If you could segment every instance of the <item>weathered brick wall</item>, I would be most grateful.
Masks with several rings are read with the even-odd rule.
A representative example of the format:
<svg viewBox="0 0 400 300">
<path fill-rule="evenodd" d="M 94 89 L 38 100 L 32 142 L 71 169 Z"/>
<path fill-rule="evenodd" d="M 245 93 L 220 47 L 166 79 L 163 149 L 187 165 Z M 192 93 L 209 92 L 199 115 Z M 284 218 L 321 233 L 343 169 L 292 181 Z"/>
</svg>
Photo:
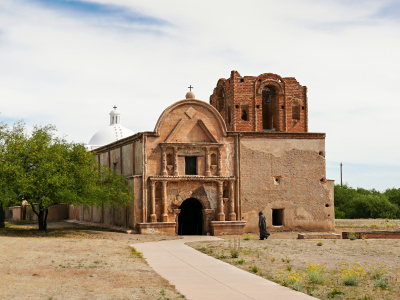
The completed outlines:
<svg viewBox="0 0 400 300">
<path fill-rule="evenodd" d="M 241 171 L 241 190 L 242 216 L 247 223 L 245 229 L 247 231 L 258 231 L 258 212 L 262 210 L 266 217 L 268 230 L 292 230 L 296 229 L 311 230 L 334 230 L 334 215 L 331 191 L 326 183 L 325 174 L 325 157 L 319 153 L 324 153 L 324 140 L 270 140 L 266 139 L 242 138 L 241 143 L 240 161 Z M 284 209 L 283 226 L 276 227 L 272 226 L 272 209 Z"/>
<path fill-rule="evenodd" d="M 232 71 L 229 79 L 220 79 L 213 93 L 210 97 L 210 104 L 216 107 L 226 122 L 229 131 L 238 131 L 242 132 L 251 131 L 263 131 L 263 110 L 262 91 L 263 87 L 271 87 L 276 93 L 271 104 L 269 109 L 273 109 L 274 126 L 273 127 L 275 131 L 286 132 L 308 132 L 308 126 L 307 88 L 299 84 L 295 78 L 291 77 L 283 78 L 275 74 L 269 73 L 265 73 L 258 76 L 246 76 L 242 77 L 237 71 Z M 246 117 L 242 114 L 246 110 Z"/>
</svg>

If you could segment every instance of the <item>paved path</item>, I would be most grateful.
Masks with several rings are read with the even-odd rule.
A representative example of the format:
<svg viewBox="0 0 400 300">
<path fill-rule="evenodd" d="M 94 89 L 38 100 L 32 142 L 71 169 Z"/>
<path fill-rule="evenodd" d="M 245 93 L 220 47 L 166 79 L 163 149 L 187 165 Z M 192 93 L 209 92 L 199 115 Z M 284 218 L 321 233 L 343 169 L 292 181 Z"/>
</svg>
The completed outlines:
<svg viewBox="0 0 400 300">
<path fill-rule="evenodd" d="M 208 236 L 186 236 L 182 239 L 137 244 L 131 245 L 142 252 L 144 257 L 152 268 L 163 277 L 176 287 L 177 290 L 191 300 L 234 299 L 297 299 L 301 300 L 310 299 L 317 299 L 307 295 L 282 286 L 240 269 L 202 253 L 184 244 L 185 242 L 213 240 L 217 240 L 220 238 Z"/>
</svg>

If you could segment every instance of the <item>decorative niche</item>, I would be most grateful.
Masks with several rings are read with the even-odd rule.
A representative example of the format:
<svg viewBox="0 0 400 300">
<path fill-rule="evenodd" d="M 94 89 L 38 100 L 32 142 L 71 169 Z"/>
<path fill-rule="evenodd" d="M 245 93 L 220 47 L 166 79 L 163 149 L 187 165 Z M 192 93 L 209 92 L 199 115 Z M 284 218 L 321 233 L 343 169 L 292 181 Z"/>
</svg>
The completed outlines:
<svg viewBox="0 0 400 300">
<path fill-rule="evenodd" d="M 212 152 L 210 156 L 210 167 L 211 175 L 214 176 L 217 174 L 218 165 L 217 164 L 217 153 L 213 152 Z"/>
<path fill-rule="evenodd" d="M 173 163 L 174 165 L 173 158 L 173 153 L 167 153 L 167 157 L 166 155 L 167 161 L 167 167 L 166 165 L 167 169 L 168 175 L 173 175 L 173 170 L 174 168 Z"/>
</svg>

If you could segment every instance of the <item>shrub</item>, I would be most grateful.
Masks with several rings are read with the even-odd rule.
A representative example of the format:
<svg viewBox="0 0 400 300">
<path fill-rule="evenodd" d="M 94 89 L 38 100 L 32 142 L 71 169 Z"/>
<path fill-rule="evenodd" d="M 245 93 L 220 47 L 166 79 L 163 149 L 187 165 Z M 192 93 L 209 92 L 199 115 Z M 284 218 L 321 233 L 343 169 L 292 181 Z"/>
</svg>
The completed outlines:
<svg viewBox="0 0 400 300">
<path fill-rule="evenodd" d="M 246 261 L 243 259 L 241 259 L 237 261 L 239 265 L 240 264 L 242 264 Z"/>
<path fill-rule="evenodd" d="M 238 258 L 239 256 L 239 251 L 236 249 L 231 249 L 231 257 L 234 258 Z"/>
<path fill-rule="evenodd" d="M 253 273 L 257 273 L 259 270 L 257 266 L 250 266 L 249 268 L 251 269 Z"/>
<path fill-rule="evenodd" d="M 344 293 L 338 290 L 334 289 L 334 290 L 330 292 L 327 294 L 328 298 L 335 298 L 336 295 L 344 295 Z"/>
<path fill-rule="evenodd" d="M 388 282 L 386 278 L 382 277 L 380 277 L 380 278 L 376 280 L 374 285 L 376 286 L 374 287 L 379 287 L 383 289 L 387 288 L 388 284 Z"/>
<path fill-rule="evenodd" d="M 223 259 L 227 257 L 225 254 L 224 250 L 222 250 L 220 255 L 218 255 L 217 253 L 216 258 L 221 259 Z"/>
<path fill-rule="evenodd" d="M 322 242 L 318 242 L 317 245 L 318 246 L 322 246 L 324 244 Z"/>
<path fill-rule="evenodd" d="M 353 240 L 355 240 L 359 238 L 358 234 L 356 233 L 349 233 L 348 235 L 348 239 Z"/>
<path fill-rule="evenodd" d="M 244 240 L 250 240 L 252 238 L 251 234 L 245 234 L 243 237 Z"/>
<path fill-rule="evenodd" d="M 326 267 L 320 267 L 319 264 L 311 265 L 313 264 L 309 265 L 308 264 L 307 271 L 309 279 L 312 283 L 320 284 L 324 284 L 325 283 L 324 272 L 324 268 Z"/>
<path fill-rule="evenodd" d="M 310 272 L 309 275 L 309 280 L 313 283 L 320 284 L 324 284 L 325 282 L 325 278 L 323 277 L 323 273 L 314 272 Z"/>
<path fill-rule="evenodd" d="M 297 281 L 292 284 L 292 288 L 297 291 L 301 291 L 303 290 L 303 286 L 302 282 L 298 281 Z"/>
<path fill-rule="evenodd" d="M 373 300 L 373 298 L 372 297 L 368 295 L 364 295 L 363 297 L 358 298 L 358 300 Z"/>
<path fill-rule="evenodd" d="M 377 280 L 383 278 L 385 275 L 385 269 L 384 269 L 380 266 L 376 267 L 373 267 L 371 271 L 370 270 L 371 278 Z"/>
<path fill-rule="evenodd" d="M 343 284 L 346 286 L 357 286 L 359 284 L 359 280 L 357 276 L 355 274 L 351 274 L 346 276 L 343 278 Z"/>
<path fill-rule="evenodd" d="M 138 258 L 143 258 L 143 256 L 142 252 L 138 251 L 133 247 L 131 247 L 132 251 L 131 249 L 132 254 L 136 255 Z"/>
</svg>

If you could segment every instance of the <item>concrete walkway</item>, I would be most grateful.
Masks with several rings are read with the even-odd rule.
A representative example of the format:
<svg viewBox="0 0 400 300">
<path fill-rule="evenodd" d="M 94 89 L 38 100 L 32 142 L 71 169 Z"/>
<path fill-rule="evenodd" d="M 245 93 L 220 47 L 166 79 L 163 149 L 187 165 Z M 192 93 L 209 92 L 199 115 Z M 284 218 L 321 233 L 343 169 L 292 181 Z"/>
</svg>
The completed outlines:
<svg viewBox="0 0 400 300">
<path fill-rule="evenodd" d="M 152 268 L 163 277 L 176 287 L 176 289 L 188 299 L 192 300 L 233 299 L 306 299 L 317 299 L 315 298 L 282 286 L 240 269 L 202 253 L 184 244 L 184 243 L 194 241 L 207 241 L 217 240 L 220 238 L 209 236 L 185 236 L 183 239 L 136 244 L 130 245 L 142 252 L 144 257 Z"/>
</svg>

